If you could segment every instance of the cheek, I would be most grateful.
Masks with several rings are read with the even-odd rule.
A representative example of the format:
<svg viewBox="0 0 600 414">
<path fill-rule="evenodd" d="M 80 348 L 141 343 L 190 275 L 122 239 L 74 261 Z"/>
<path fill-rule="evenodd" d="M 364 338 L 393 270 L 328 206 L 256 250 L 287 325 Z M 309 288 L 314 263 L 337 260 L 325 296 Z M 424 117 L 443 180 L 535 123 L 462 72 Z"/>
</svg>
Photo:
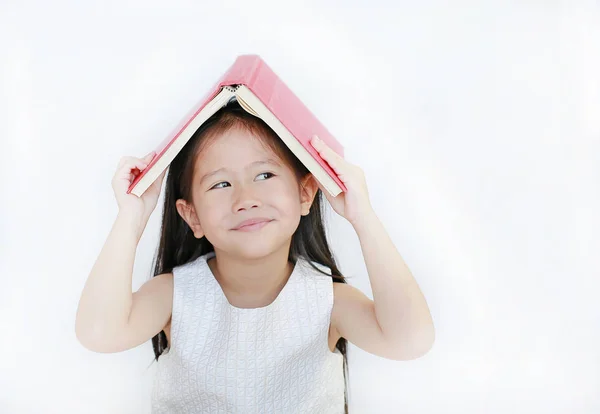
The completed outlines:
<svg viewBox="0 0 600 414">
<path fill-rule="evenodd" d="M 282 182 L 265 191 L 264 198 L 267 200 L 279 210 L 280 214 L 287 216 L 295 216 L 300 214 L 301 210 L 301 203 L 299 194 L 293 186 L 293 183 L 286 182 Z"/>
<path fill-rule="evenodd" d="M 201 224 L 204 230 L 206 231 L 216 226 L 216 224 L 221 222 L 225 212 L 229 210 L 223 206 L 224 199 L 220 201 L 218 197 L 213 197 L 210 199 L 206 199 L 202 200 L 197 207 L 198 216 Z"/>
</svg>

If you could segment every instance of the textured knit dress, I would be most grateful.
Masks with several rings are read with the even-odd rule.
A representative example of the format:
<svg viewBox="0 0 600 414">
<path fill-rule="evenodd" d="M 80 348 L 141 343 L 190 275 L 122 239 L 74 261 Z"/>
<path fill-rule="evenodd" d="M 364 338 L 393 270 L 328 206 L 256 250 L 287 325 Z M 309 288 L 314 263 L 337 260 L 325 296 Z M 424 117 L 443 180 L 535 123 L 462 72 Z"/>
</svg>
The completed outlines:
<svg viewBox="0 0 600 414">
<path fill-rule="evenodd" d="M 210 253 L 173 270 L 174 286 L 171 328 L 171 344 L 158 359 L 151 400 L 152 414 L 203 413 L 262 413 L 308 413 L 339 414 L 344 412 L 343 356 L 337 349 L 332 354 L 328 345 L 328 334 L 333 301 L 333 278 L 316 271 L 303 257 L 298 260 L 286 284 L 275 300 L 266 307 L 250 309 L 237 308 L 229 303 L 206 261 L 215 255 Z"/>
</svg>

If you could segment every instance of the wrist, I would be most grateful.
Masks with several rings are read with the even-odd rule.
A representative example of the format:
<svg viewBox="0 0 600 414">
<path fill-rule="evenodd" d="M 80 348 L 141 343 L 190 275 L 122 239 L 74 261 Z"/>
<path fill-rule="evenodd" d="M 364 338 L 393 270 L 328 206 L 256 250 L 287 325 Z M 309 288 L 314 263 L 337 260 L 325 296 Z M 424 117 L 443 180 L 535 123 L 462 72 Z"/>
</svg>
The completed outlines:
<svg viewBox="0 0 600 414">
<path fill-rule="evenodd" d="M 146 225 L 146 221 L 143 216 L 136 212 L 125 210 L 120 210 L 117 215 L 115 222 L 116 226 L 124 229 L 134 235 L 134 236 L 138 241 L 142 235 Z"/>
<path fill-rule="evenodd" d="M 364 231 L 368 231 L 378 220 L 378 218 L 372 208 L 367 208 L 360 214 L 359 214 L 357 218 L 351 222 L 352 225 L 357 233 Z"/>
</svg>

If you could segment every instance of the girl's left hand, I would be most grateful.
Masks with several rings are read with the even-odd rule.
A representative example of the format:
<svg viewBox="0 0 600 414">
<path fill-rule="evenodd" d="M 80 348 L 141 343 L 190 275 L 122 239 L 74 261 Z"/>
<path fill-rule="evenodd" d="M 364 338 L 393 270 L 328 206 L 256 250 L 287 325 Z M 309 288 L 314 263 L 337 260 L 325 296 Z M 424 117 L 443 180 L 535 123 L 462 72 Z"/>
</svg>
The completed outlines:
<svg viewBox="0 0 600 414">
<path fill-rule="evenodd" d="M 365 218 L 372 210 L 370 202 L 364 173 L 361 168 L 348 162 L 342 157 L 334 151 L 315 135 L 311 140 L 311 144 L 318 151 L 320 155 L 329 165 L 346 187 L 348 192 L 342 192 L 335 197 L 331 196 L 328 191 L 324 189 L 319 182 L 319 187 L 325 195 L 335 212 L 346 218 L 354 227 L 363 218 Z"/>
</svg>

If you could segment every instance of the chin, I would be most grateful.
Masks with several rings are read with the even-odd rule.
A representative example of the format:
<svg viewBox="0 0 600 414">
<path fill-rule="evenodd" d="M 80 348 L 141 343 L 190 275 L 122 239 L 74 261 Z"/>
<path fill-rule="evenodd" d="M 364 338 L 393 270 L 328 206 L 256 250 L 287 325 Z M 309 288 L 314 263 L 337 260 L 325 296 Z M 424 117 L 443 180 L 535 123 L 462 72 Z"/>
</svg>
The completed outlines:
<svg viewBox="0 0 600 414">
<path fill-rule="evenodd" d="M 223 249 L 230 254 L 245 260 L 258 260 L 269 256 L 281 250 L 285 246 L 289 246 L 290 239 L 272 239 L 266 236 L 262 236 L 253 240 L 235 242 L 235 244 L 231 244 Z"/>
<path fill-rule="evenodd" d="M 262 243 L 257 243 L 250 246 L 240 246 L 239 248 L 235 249 L 236 255 L 245 259 L 250 260 L 254 260 L 261 259 L 270 255 L 277 251 L 277 248 L 274 246 Z"/>
</svg>

